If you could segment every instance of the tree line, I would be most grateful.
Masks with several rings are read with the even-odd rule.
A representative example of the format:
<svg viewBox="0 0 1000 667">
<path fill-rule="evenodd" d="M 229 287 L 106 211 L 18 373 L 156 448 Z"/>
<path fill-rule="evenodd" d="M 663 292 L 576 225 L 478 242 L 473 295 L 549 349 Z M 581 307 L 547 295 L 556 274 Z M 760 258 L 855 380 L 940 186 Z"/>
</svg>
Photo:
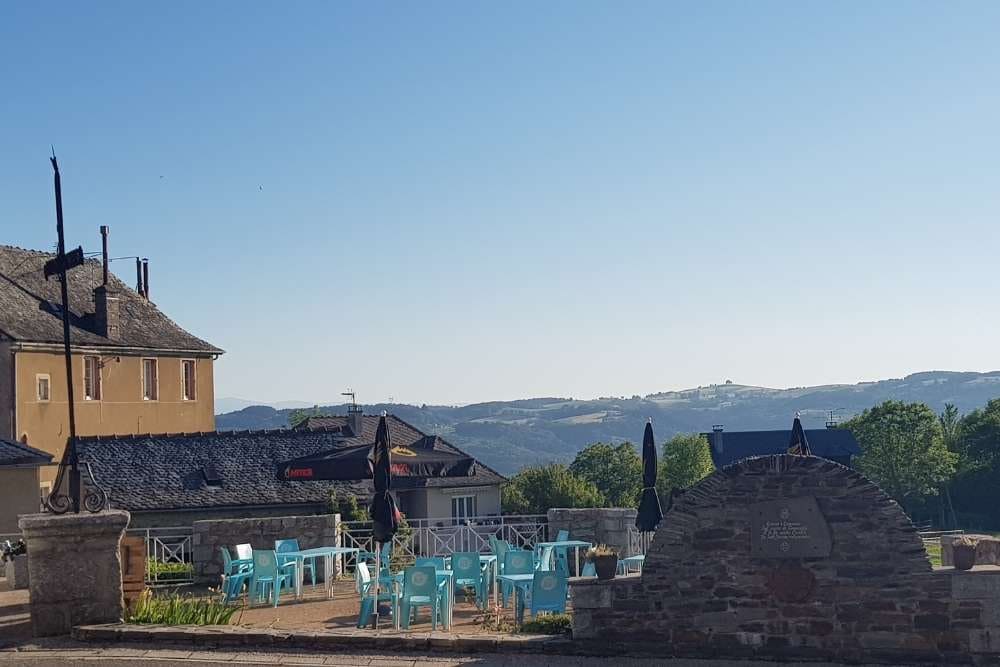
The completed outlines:
<svg viewBox="0 0 1000 667">
<path fill-rule="evenodd" d="M 511 478 L 502 490 L 502 505 L 505 512 L 519 514 L 541 514 L 553 507 L 572 508 L 595 507 L 637 507 L 642 487 L 642 459 L 634 445 L 627 441 L 619 444 L 594 443 L 580 451 L 569 465 L 556 463 L 526 467 Z M 686 489 L 713 472 L 714 466 L 707 440 L 699 434 L 679 434 L 664 444 L 658 471 L 657 492 L 665 509 L 672 490 Z"/>
<path fill-rule="evenodd" d="M 993 399 L 983 407 L 962 415 L 951 403 L 939 414 L 924 404 L 889 400 L 870 408 L 839 426 L 851 430 L 862 450 L 853 464 L 900 504 L 916 521 L 932 521 L 935 525 L 980 530 L 1000 530 L 1000 404 L 1000 399 Z M 633 443 L 608 444 L 599 442 L 582 449 L 569 465 L 555 463 L 524 468 L 503 487 L 504 512 L 530 514 L 545 513 L 551 507 L 636 507 L 641 489 L 642 460 Z M 663 445 L 656 488 L 665 509 L 673 492 L 688 488 L 714 471 L 708 440 L 700 434 L 680 434 Z"/>
</svg>

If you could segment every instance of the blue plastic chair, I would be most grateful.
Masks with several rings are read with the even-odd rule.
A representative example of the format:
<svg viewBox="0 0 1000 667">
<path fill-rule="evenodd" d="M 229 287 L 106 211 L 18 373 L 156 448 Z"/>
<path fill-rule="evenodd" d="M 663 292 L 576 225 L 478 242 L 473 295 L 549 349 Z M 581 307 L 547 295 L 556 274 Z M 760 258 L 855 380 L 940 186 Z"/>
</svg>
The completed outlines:
<svg viewBox="0 0 1000 667">
<path fill-rule="evenodd" d="M 298 562 L 293 558 L 282 558 L 281 554 L 300 550 L 299 544 L 297 539 L 284 539 L 274 541 L 275 551 L 278 556 L 280 565 L 284 566 L 288 564 Z M 311 585 L 316 586 L 316 565 L 315 561 L 318 556 L 301 559 L 302 565 L 304 572 L 308 572 L 310 576 Z"/>
<path fill-rule="evenodd" d="M 510 549 L 505 553 L 503 575 L 532 574 L 535 569 L 533 554 L 531 551 Z M 514 585 L 508 582 L 503 582 L 502 591 L 502 604 L 506 607 L 509 596 L 514 592 Z"/>
<path fill-rule="evenodd" d="M 273 550 L 253 550 L 253 571 L 251 585 L 251 589 L 261 602 L 273 596 L 273 606 L 277 607 L 282 587 L 289 588 L 294 588 L 293 574 L 288 572 L 288 568 L 279 567 L 276 554 Z"/>
<path fill-rule="evenodd" d="M 555 547 L 555 569 L 569 577 L 569 570 L 568 547 Z M 565 541 L 569 540 L 570 535 L 568 530 L 563 529 L 557 532 L 556 541 Z"/>
<path fill-rule="evenodd" d="M 448 581 L 438 583 L 435 568 L 432 566 L 410 567 L 404 571 L 402 596 L 400 600 L 401 625 L 402 629 L 409 629 L 412 614 L 419 606 L 431 606 L 431 612 L 432 630 L 436 630 L 438 621 L 443 621 L 443 616 L 447 602 L 445 594 L 448 588 Z"/>
<path fill-rule="evenodd" d="M 373 582 L 371 575 L 366 563 L 359 562 L 356 571 L 356 587 L 360 595 L 360 608 L 357 628 L 364 628 L 370 623 L 371 617 L 375 612 L 375 599 L 370 595 Z M 397 615 L 399 599 L 392 587 L 380 587 L 378 597 L 379 602 L 387 601 L 391 602 L 392 613 Z"/>
<path fill-rule="evenodd" d="M 532 582 L 530 600 L 530 606 L 532 618 L 536 618 L 540 612 L 565 613 L 568 590 L 568 578 L 557 572 L 536 572 Z M 516 615 L 518 624 L 523 623 L 524 604 L 519 604 Z"/>
<path fill-rule="evenodd" d="M 543 548 L 538 560 L 535 564 L 536 570 L 543 571 L 550 571 L 555 569 L 555 564 L 553 556 L 554 548 L 549 546 Z"/>
<path fill-rule="evenodd" d="M 596 577 L 597 575 L 595 566 L 593 562 L 586 561 L 582 568 L 582 577 Z"/>
<path fill-rule="evenodd" d="M 489 566 L 481 564 L 478 552 L 458 552 L 451 555 L 451 568 L 454 573 L 454 582 L 456 591 L 465 587 L 473 587 L 476 591 L 476 603 L 479 608 L 485 608 L 489 587 L 488 574 Z"/>
<path fill-rule="evenodd" d="M 497 557 L 498 574 L 504 574 L 503 566 L 506 553 L 511 549 L 511 545 L 506 541 L 498 538 L 494 536 L 490 536 L 490 543 L 492 551 Z"/>
<path fill-rule="evenodd" d="M 245 584 L 251 576 L 252 572 L 251 564 L 245 563 L 240 563 L 234 562 L 228 549 L 226 546 L 221 546 L 220 549 L 223 559 L 223 588 L 224 601 L 228 602 L 238 598 Z"/>
<path fill-rule="evenodd" d="M 436 557 L 417 557 L 415 560 L 415 567 L 433 567 L 437 570 L 445 570 L 445 557 Z"/>
</svg>

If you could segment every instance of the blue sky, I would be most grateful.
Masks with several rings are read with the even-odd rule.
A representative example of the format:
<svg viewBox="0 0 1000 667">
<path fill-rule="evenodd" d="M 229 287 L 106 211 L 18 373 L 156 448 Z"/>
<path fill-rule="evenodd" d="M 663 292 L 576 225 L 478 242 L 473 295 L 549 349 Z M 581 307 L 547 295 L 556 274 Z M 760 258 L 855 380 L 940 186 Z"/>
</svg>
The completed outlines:
<svg viewBox="0 0 1000 667">
<path fill-rule="evenodd" d="M 48 146 L 60 157 L 69 243 L 99 250 L 98 225 L 110 224 L 112 255 L 149 255 L 152 299 L 182 325 L 228 351 L 217 365 L 216 396 L 328 402 L 352 386 L 362 401 L 465 402 L 542 395 L 585 397 L 649 392 L 725 381 L 781 387 L 875 379 L 928 369 L 989 370 L 1000 368 L 997 260 L 1000 169 L 1000 3 L 570 2 L 148 3 L 6 3 L 0 24 L 0 242 L 45 249 L 55 237 Z M 133 267 L 124 261 L 112 268 L 131 283 Z"/>
</svg>

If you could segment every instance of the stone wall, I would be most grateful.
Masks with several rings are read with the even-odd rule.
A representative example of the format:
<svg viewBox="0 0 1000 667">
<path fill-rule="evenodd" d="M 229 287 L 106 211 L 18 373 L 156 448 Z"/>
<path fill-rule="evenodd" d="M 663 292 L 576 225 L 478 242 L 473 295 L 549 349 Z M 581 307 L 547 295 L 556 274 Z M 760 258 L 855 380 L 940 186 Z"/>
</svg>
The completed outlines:
<svg viewBox="0 0 1000 667">
<path fill-rule="evenodd" d="M 223 565 L 220 547 L 225 545 L 235 558 L 235 544 L 248 543 L 255 549 L 273 549 L 275 540 L 294 538 L 298 539 L 300 548 L 305 549 L 326 546 L 340 546 L 340 514 L 328 514 L 312 516 L 294 516 L 225 520 L 194 521 L 192 541 L 194 573 L 196 581 L 203 583 L 218 584 Z M 317 581 L 323 569 L 322 559 L 317 559 Z"/>
<path fill-rule="evenodd" d="M 617 548 L 623 556 L 632 555 L 630 545 L 630 534 L 634 532 L 637 510 L 629 508 L 594 508 L 576 509 L 554 508 L 547 511 L 549 540 L 555 540 L 559 531 L 564 529 L 569 531 L 570 539 L 586 541 L 595 544 L 606 544 Z"/>
<path fill-rule="evenodd" d="M 976 565 L 1000 565 L 1000 538 L 989 535 L 979 535 L 971 534 L 963 537 L 973 537 L 979 540 L 976 549 Z M 959 536 L 944 536 L 940 537 L 942 565 L 953 566 L 954 562 L 953 549 L 953 543 Z"/>
<path fill-rule="evenodd" d="M 572 583 L 575 639 L 633 651 L 645 644 L 659 655 L 805 658 L 852 661 L 968 661 L 970 656 L 1000 658 L 1000 568 L 987 567 L 963 573 L 949 569 L 933 572 L 916 530 L 896 503 L 855 471 L 816 457 L 770 456 L 743 460 L 715 473 L 682 496 L 665 517 L 647 553 L 643 574 L 605 582 L 589 580 Z M 784 543 L 777 555 L 761 555 L 762 530 L 751 530 L 762 502 L 774 501 L 776 507 L 813 503 L 821 516 L 807 526 L 810 537 L 788 550 Z M 815 555 L 797 555 L 825 542 Z"/>
</svg>

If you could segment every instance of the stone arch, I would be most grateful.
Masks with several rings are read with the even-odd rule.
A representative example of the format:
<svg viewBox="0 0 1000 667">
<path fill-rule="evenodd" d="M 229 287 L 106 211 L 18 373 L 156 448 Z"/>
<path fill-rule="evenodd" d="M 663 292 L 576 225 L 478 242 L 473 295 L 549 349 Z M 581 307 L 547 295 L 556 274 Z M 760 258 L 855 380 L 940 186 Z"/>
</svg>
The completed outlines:
<svg viewBox="0 0 1000 667">
<path fill-rule="evenodd" d="M 804 558 L 797 563 L 813 572 L 820 580 L 884 582 L 886 577 L 902 577 L 931 571 L 931 565 L 916 529 L 901 507 L 877 486 L 857 471 L 826 459 L 812 456 L 775 455 L 743 459 L 717 471 L 680 496 L 666 515 L 648 550 L 642 579 L 678 578 L 679 574 L 696 575 L 697 562 L 722 574 L 737 570 L 746 571 L 763 560 L 750 555 L 750 504 L 809 496 L 815 499 L 830 529 L 833 549 L 827 558 Z M 713 562 L 721 556 L 724 562 Z"/>
</svg>

